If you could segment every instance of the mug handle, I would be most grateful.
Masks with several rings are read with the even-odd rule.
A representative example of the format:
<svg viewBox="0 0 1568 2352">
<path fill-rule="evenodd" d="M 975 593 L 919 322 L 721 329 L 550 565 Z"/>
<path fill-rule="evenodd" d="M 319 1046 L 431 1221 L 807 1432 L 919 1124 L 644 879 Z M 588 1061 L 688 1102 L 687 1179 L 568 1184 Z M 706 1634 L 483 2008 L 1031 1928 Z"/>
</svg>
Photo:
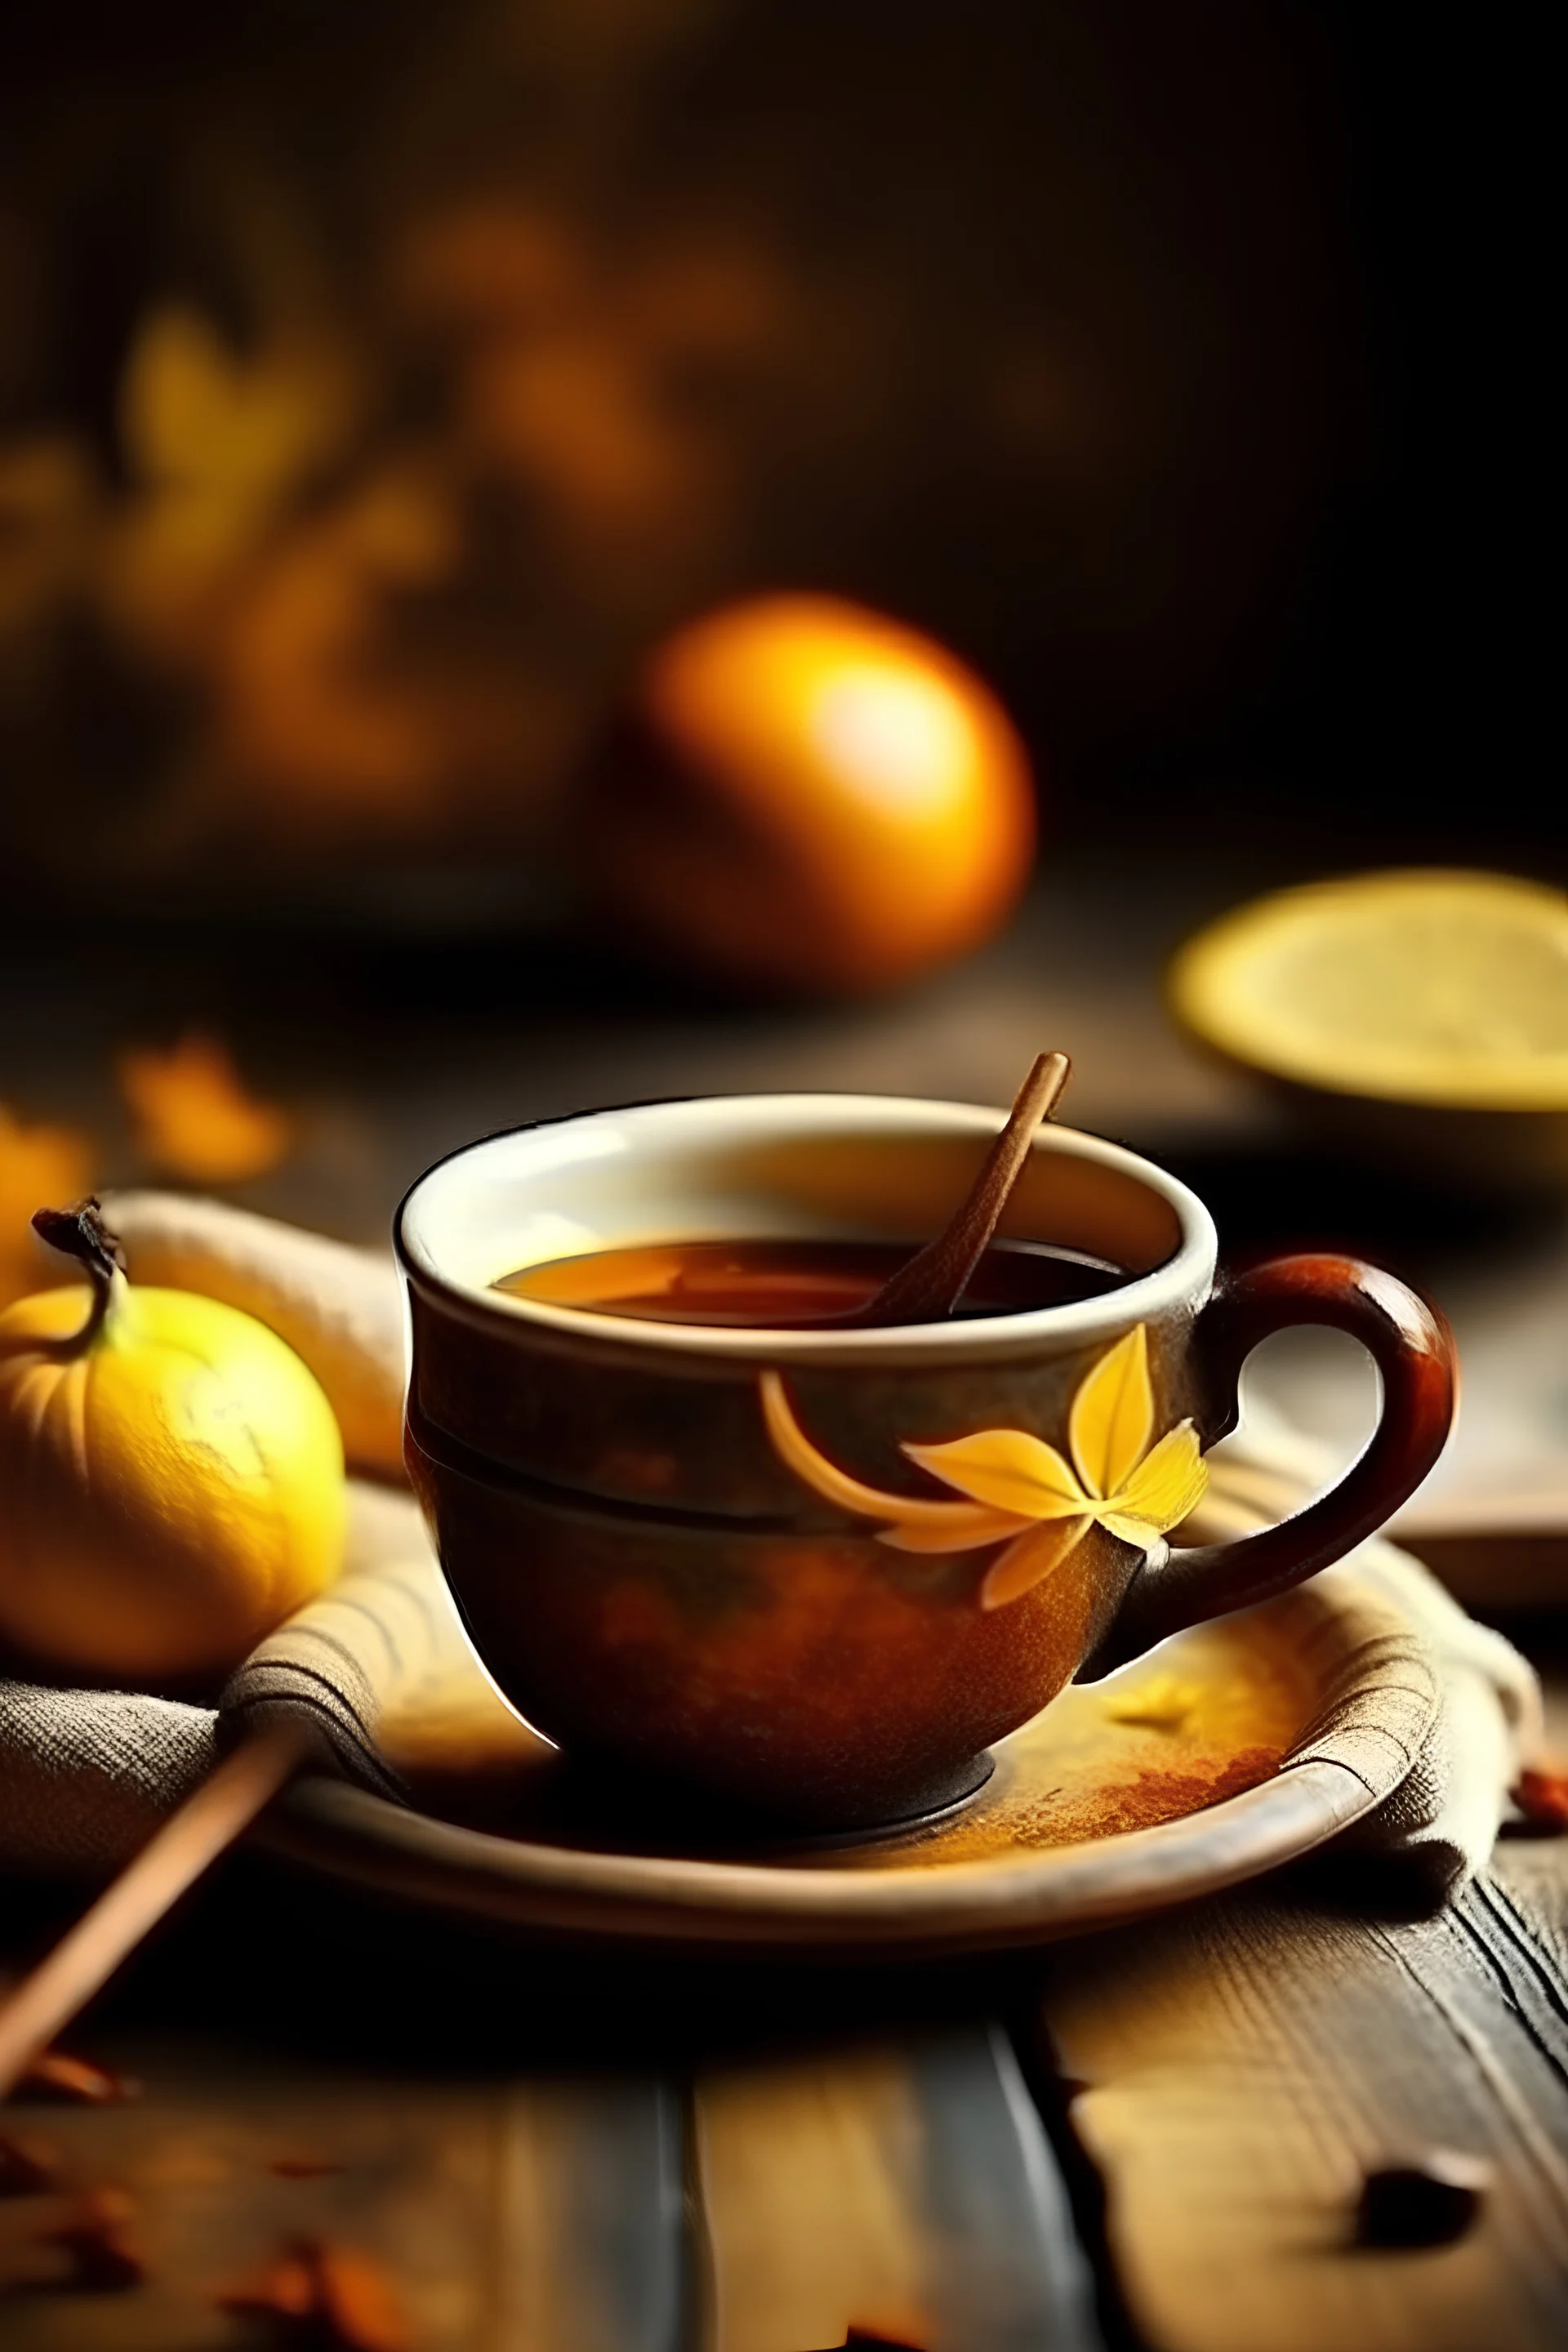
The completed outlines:
<svg viewBox="0 0 1568 2352">
<path fill-rule="evenodd" d="M 1456 1409 L 1457 1360 L 1451 1332 L 1440 1313 L 1396 1277 L 1359 1259 L 1330 1255 L 1300 1255 L 1279 1259 L 1223 1281 L 1198 1316 L 1193 1337 L 1205 1444 L 1229 1433 L 1237 1423 L 1239 1374 L 1253 1348 L 1275 1331 L 1299 1324 L 1325 1325 L 1349 1332 L 1371 1353 L 1382 1378 L 1380 1420 L 1364 1451 L 1336 1485 L 1297 1515 L 1240 1538 L 1152 1554 L 1137 1573 L 1113 1623 L 1079 1675 L 1091 1682 L 1184 1627 L 1259 1602 L 1295 1585 L 1341 1558 L 1383 1526 L 1419 1486 L 1442 1453 Z"/>
</svg>

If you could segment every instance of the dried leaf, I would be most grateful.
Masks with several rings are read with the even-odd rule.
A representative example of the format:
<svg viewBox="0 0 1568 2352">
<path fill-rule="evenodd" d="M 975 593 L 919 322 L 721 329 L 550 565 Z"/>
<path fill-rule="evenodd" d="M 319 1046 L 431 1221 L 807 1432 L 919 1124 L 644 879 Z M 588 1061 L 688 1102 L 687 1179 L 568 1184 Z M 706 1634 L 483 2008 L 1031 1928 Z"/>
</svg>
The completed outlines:
<svg viewBox="0 0 1568 2352">
<path fill-rule="evenodd" d="M 382 2270 L 368 2257 L 349 2249 L 324 2245 L 317 2249 L 317 2266 L 323 2317 L 344 2352 L 407 2352 L 412 2340 L 397 2294 Z"/>
<path fill-rule="evenodd" d="M 1145 1454 L 1154 1429 L 1154 1406 L 1148 1368 L 1146 1326 L 1138 1324 L 1085 1377 L 1074 1399 L 1069 1419 L 1069 1443 L 1074 1463 L 1090 1494 L 1098 1498 L 1112 1496 Z"/>
<path fill-rule="evenodd" d="M 71 2266 L 66 2284 L 79 2293 L 121 2293 L 141 2284 L 146 2274 L 143 2262 L 128 2241 L 126 2232 L 135 2210 L 130 2198 L 115 2189 L 98 2189 L 83 2193 L 67 2221 L 47 2234 L 67 2252 Z"/>
<path fill-rule="evenodd" d="M 980 1589 L 980 1606 L 989 1612 L 1007 1605 L 1031 1590 L 1066 1559 L 1086 1534 L 1091 1522 L 1087 1514 L 1074 1518 L 1047 1521 L 1016 1538 L 987 1571 Z"/>
<path fill-rule="evenodd" d="M 1208 1469 L 1202 1456 L 1194 1423 L 1188 1419 L 1168 1432 L 1133 1470 L 1121 1488 L 1111 1493 L 1105 1518 L 1108 1525 L 1110 1510 L 1146 1525 L 1159 1534 L 1179 1524 L 1196 1506 L 1207 1489 Z"/>
<path fill-rule="evenodd" d="M 1055 1447 L 1022 1431 L 994 1428 L 941 1444 L 905 1444 L 901 1449 L 918 1465 L 978 1501 L 1028 1521 L 1056 1518 L 1079 1514 L 1090 1500 L 1068 1464 Z"/>
<path fill-rule="evenodd" d="M 363 2252 L 328 2242 L 299 2239 L 256 2278 L 219 2294 L 218 2307 L 233 2315 L 270 2318 L 284 2323 L 291 2341 L 310 2345 L 316 2352 L 411 2352 L 412 2337 L 398 2295 L 379 2264 Z"/>
<path fill-rule="evenodd" d="M 138 1146 L 147 1158 L 170 1172 L 205 1184 L 228 1184 L 264 1174 L 284 1158 L 293 1142 L 293 1122 L 279 1108 L 257 1100 L 247 1092 L 226 1048 L 216 1039 L 193 1033 L 171 1049 L 133 1049 L 121 1055 L 117 1066 L 121 1091 L 138 1123 Z"/>
<path fill-rule="evenodd" d="M 305 2251 L 289 2251 L 254 2275 L 220 2291 L 216 2298 L 218 2307 L 229 2315 L 289 2321 L 309 2321 L 316 2312 L 316 2286 L 313 2268 Z"/>
<path fill-rule="evenodd" d="M 8 2217 L 0 2231 L 0 2294 L 29 2287 L 48 2287 L 79 2294 L 122 2292 L 141 2283 L 146 2269 L 126 2235 L 134 2210 L 131 2198 L 116 2189 L 94 2189 L 71 2196 L 53 2193 L 55 2178 L 52 2163 L 34 2186 L 13 2192 L 26 2201 L 7 2209 Z"/>
<path fill-rule="evenodd" d="M 1548 1769 L 1528 1769 L 1521 1772 L 1510 1794 L 1530 1825 L 1543 1833 L 1558 1834 L 1568 1832 L 1568 1772 Z"/>
<path fill-rule="evenodd" d="M 122 422 L 132 466 L 143 482 L 239 509 L 266 509 L 312 467 L 341 428 L 345 395 L 342 370 L 323 347 L 278 345 L 255 359 L 237 354 L 199 312 L 174 305 L 154 311 L 142 321 L 131 352 L 122 393 Z"/>
<path fill-rule="evenodd" d="M 38 2100 L 58 2104 L 100 2105 L 120 2104 L 139 2095 L 139 2084 L 87 2061 L 56 2049 L 41 2053 L 20 2076 L 11 2095 L 17 2100 Z"/>
</svg>

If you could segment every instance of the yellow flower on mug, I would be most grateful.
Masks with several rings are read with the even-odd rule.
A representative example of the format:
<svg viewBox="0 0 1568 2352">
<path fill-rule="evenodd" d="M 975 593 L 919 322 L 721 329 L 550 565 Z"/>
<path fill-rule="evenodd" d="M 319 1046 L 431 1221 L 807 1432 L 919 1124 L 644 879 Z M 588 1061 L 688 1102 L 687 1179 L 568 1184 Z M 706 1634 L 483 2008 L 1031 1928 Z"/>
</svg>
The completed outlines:
<svg viewBox="0 0 1568 2352">
<path fill-rule="evenodd" d="M 1153 1441 L 1154 1404 L 1149 1372 L 1146 1326 L 1138 1324 L 1089 1371 L 1074 1397 L 1068 1421 L 1069 1462 L 1057 1448 L 1026 1432 L 987 1429 L 949 1443 L 901 1445 L 910 1459 L 967 1498 L 962 1502 L 909 1497 L 877 1489 L 839 1469 L 811 1443 L 796 1420 L 780 1374 L 766 1370 L 759 1380 L 764 1420 L 778 1454 L 806 1484 L 844 1509 L 888 1521 L 878 1538 L 898 1549 L 955 1553 L 1005 1540 L 980 1586 L 981 1606 L 994 1610 L 1018 1598 L 1065 1560 L 1095 1523 L 1146 1552 L 1197 1505 L 1207 1486 L 1207 1470 L 1190 1419 Z"/>
</svg>

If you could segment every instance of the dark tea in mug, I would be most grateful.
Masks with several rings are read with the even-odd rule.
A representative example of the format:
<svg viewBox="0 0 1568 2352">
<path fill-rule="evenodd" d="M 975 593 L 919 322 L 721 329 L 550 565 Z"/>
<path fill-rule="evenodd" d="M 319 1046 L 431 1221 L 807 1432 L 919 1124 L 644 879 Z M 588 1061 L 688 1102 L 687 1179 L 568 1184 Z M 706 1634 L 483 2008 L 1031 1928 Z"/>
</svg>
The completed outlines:
<svg viewBox="0 0 1568 2352">
<path fill-rule="evenodd" d="M 742 1239 L 658 1243 L 594 1252 L 526 1266 L 500 1278 L 493 1287 L 526 1298 L 646 1321 L 778 1329 L 806 1328 L 858 1310 L 916 1253 L 920 1244 L 877 1240 Z M 1100 1297 L 1131 1279 L 1129 1269 L 1079 1251 L 1041 1244 L 1000 1240 L 987 1248 L 954 1313 L 964 1319 L 1021 1313 Z"/>
<path fill-rule="evenodd" d="M 1340 1255 L 1290 1257 L 1218 1279 L 1213 1217 L 1179 1179 L 1114 1144 L 1054 1124 L 1037 1139 L 1008 1208 L 1009 1236 L 985 1258 L 960 1316 L 882 1328 L 852 1317 L 952 1212 L 1003 1125 L 1000 1113 L 918 1099 L 806 1095 L 689 1099 L 595 1113 L 486 1139 L 438 1163 L 409 1192 L 395 1225 L 412 1339 L 405 1456 L 464 1622 L 487 1670 L 524 1718 L 570 1753 L 816 1832 L 882 1826 L 955 1802 L 984 1780 L 987 1752 L 1082 1675 L 1096 1676 L 1187 1626 L 1270 1598 L 1355 1548 L 1409 1496 L 1437 1456 L 1452 1414 L 1452 1348 L 1439 1318 L 1391 1276 Z M 1379 1432 L 1342 1480 L 1283 1523 L 1210 1543 L 1183 1541 L 1205 1450 L 1235 1423 L 1242 1362 L 1273 1331 L 1326 1321 L 1363 1341 L 1383 1377 Z"/>
</svg>

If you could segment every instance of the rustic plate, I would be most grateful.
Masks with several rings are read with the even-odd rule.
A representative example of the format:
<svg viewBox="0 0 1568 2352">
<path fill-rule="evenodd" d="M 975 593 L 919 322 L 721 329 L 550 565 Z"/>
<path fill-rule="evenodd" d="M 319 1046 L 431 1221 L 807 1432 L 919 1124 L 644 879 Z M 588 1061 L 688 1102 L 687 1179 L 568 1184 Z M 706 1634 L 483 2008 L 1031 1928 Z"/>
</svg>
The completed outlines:
<svg viewBox="0 0 1568 2352">
<path fill-rule="evenodd" d="M 1436 1691 L 1412 1690 L 1408 1658 L 1373 1640 L 1342 1582 L 1321 1580 L 1261 1608 L 1179 1636 L 1100 1685 L 1072 1688 L 997 1749 L 995 1773 L 978 1795 L 943 1818 L 845 1845 L 766 1843 L 714 1822 L 666 1819 L 626 1787 L 585 1787 L 548 1748 L 495 1710 L 487 1769 L 475 1774 L 470 1724 L 459 1771 L 428 1720 L 387 1740 L 416 1786 L 413 1810 L 327 1778 L 301 1779 L 273 1811 L 263 1833 L 268 1845 L 310 1866 L 417 1902 L 531 1930 L 714 1947 L 931 1951 L 1045 1939 L 1126 1918 L 1231 1885 L 1310 1851 L 1374 1807 L 1394 1790 L 1408 1762 L 1393 1741 L 1339 1761 L 1334 1727 L 1397 1710 L 1415 1744 L 1436 1704 Z"/>
</svg>

